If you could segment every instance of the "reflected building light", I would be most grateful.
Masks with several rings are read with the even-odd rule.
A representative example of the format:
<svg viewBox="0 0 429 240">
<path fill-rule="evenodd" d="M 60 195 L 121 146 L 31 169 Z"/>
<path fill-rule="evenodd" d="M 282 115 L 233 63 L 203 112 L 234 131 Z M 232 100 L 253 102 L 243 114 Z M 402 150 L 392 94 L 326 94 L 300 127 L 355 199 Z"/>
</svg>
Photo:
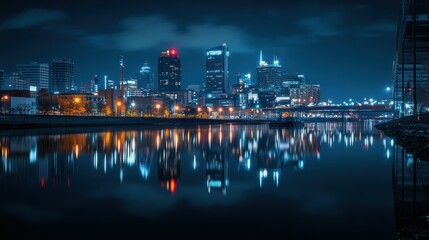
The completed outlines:
<svg viewBox="0 0 429 240">
<path fill-rule="evenodd" d="M 197 165 L 196 160 L 196 156 L 194 153 L 193 162 L 193 170 L 196 170 Z"/>
<path fill-rule="evenodd" d="M 390 159 L 390 151 L 388 148 L 386 151 L 386 155 L 387 159 Z"/>
<path fill-rule="evenodd" d="M 276 187 L 278 187 L 279 181 L 279 172 L 278 171 L 274 171 L 273 174 L 273 178 L 276 185 Z"/>
<path fill-rule="evenodd" d="M 259 173 L 259 178 L 260 182 L 259 180 L 260 184 L 259 183 L 260 187 L 261 189 L 262 187 L 262 180 L 263 178 L 267 178 L 268 173 L 266 169 L 262 170 L 260 170 Z"/>
<path fill-rule="evenodd" d="M 97 152 L 95 152 L 93 157 L 94 161 L 94 167 L 96 171 L 98 168 L 98 157 Z"/>
<path fill-rule="evenodd" d="M 211 137 L 212 139 L 211 131 L 211 127 L 209 128 L 208 137 L 208 144 L 210 150 L 211 148 Z"/>
<path fill-rule="evenodd" d="M 123 182 L 123 178 L 124 172 L 123 174 L 123 170 L 121 167 L 120 172 L 120 180 L 121 184 Z"/>
<path fill-rule="evenodd" d="M 369 141 L 367 136 L 366 138 L 365 136 L 364 142 L 364 146 L 367 151 L 368 149 Z"/>
<path fill-rule="evenodd" d="M 317 160 L 320 160 L 321 156 L 319 151 L 317 151 L 316 157 L 317 155 Z"/>
<path fill-rule="evenodd" d="M 391 139 L 391 147 L 395 146 L 394 145 L 394 139 Z"/>
<path fill-rule="evenodd" d="M 298 168 L 301 170 L 305 169 L 304 168 L 304 161 L 303 160 L 299 160 L 298 163 Z"/>
<path fill-rule="evenodd" d="M 250 170 L 251 166 L 251 162 L 250 159 L 247 159 L 247 170 Z"/>
<path fill-rule="evenodd" d="M 373 136 L 371 136 L 370 139 L 370 144 L 372 147 L 373 143 Z"/>
<path fill-rule="evenodd" d="M 75 154 L 77 160 L 79 157 L 79 148 L 77 144 L 75 146 Z"/>
<path fill-rule="evenodd" d="M 156 142 L 157 150 L 159 150 L 160 146 L 160 136 L 157 134 L 156 138 Z"/>
<path fill-rule="evenodd" d="M 108 155 L 104 154 L 104 173 L 108 172 L 107 171 L 107 156 Z"/>
<path fill-rule="evenodd" d="M 342 139 L 342 134 L 340 134 L 342 133 L 338 134 L 338 143 L 341 143 Z"/>
<path fill-rule="evenodd" d="M 33 146 L 32 147 L 30 150 L 29 155 L 29 160 L 30 164 L 36 163 L 37 161 L 37 145 Z"/>
<path fill-rule="evenodd" d="M 383 144 L 385 150 L 386 148 L 386 139 L 383 139 Z"/>
<path fill-rule="evenodd" d="M 149 173 L 149 169 L 145 164 L 141 163 L 140 166 L 140 172 L 142 177 L 146 180 L 148 179 Z"/>
</svg>

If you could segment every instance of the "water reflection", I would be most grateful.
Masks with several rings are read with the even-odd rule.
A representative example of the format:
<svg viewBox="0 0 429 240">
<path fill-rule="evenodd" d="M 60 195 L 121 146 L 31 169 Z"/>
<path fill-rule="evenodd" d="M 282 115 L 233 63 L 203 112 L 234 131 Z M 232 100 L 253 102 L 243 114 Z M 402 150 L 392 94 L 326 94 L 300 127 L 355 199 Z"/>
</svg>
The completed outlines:
<svg viewBox="0 0 429 240">
<path fill-rule="evenodd" d="M 288 130 L 260 125 L 216 125 L 191 128 L 145 129 L 73 134 L 61 134 L 22 136 L 1 136 L 1 174 L 27 180 L 42 187 L 46 185 L 65 186 L 70 187 L 73 183 L 73 178 L 80 169 L 75 169 L 76 161 L 90 161 L 92 170 L 106 174 L 117 174 L 118 181 L 122 183 L 127 181 L 128 173 L 137 171 L 143 181 L 147 181 L 156 171 L 160 186 L 170 192 L 180 189 L 182 168 L 187 168 L 186 174 L 196 174 L 201 171 L 205 170 L 205 179 L 199 179 L 206 184 L 208 193 L 218 191 L 226 196 L 231 171 L 255 173 L 259 187 L 270 186 L 279 187 L 284 170 L 303 171 L 307 161 L 317 161 L 322 158 L 321 148 L 325 147 L 332 148 L 337 145 L 343 145 L 347 148 L 359 143 L 365 151 L 372 147 L 374 140 L 382 140 L 386 154 L 386 158 L 390 158 L 393 142 L 389 144 L 382 133 L 374 130 L 372 122 L 350 123 L 345 125 L 334 123 L 321 123 L 309 124 L 303 129 Z"/>
<path fill-rule="evenodd" d="M 429 233 L 428 229 L 429 225 L 429 163 L 414 157 L 412 154 L 406 153 L 402 147 L 394 145 L 393 151 L 393 180 L 395 207 L 396 221 L 398 232 L 398 237 L 404 239 L 416 239 L 420 238 L 425 239 L 429 238 Z"/>
</svg>

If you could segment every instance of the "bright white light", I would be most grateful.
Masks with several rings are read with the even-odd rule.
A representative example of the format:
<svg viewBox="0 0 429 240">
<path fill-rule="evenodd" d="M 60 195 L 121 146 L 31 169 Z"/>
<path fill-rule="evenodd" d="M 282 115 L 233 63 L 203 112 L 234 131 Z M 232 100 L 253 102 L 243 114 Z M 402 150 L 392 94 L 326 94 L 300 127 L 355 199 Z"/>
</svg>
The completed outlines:
<svg viewBox="0 0 429 240">
<path fill-rule="evenodd" d="M 220 50 L 214 50 L 212 51 L 208 51 L 207 54 L 208 56 L 217 55 L 221 55 L 222 53 L 222 51 Z"/>
</svg>

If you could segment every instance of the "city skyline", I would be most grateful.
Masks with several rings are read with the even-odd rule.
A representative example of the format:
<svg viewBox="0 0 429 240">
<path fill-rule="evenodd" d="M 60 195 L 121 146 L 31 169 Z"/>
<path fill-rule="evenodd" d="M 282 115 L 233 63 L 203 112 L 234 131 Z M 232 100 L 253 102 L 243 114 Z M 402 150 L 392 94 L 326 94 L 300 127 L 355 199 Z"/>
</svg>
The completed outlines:
<svg viewBox="0 0 429 240">
<path fill-rule="evenodd" d="M 168 3 L 162 8 L 160 3 L 144 3 L 134 2 L 127 6 L 113 3 L 103 4 L 103 9 L 97 9 L 97 1 L 80 5 L 49 2 L 39 3 L 21 1 L 1 12 L 0 29 L 4 37 L 1 41 L 1 49 L 5 57 L 0 59 L 0 69 L 10 72 L 15 70 L 15 64 L 34 62 L 49 62 L 55 58 L 71 59 L 75 64 L 75 80 L 77 84 L 90 81 L 93 75 L 106 76 L 115 81 L 119 80 L 117 61 L 119 54 L 125 57 L 125 79 L 138 78 L 141 67 L 146 61 L 157 72 L 156 60 L 161 50 L 172 47 L 181 52 L 182 70 L 182 86 L 193 84 L 201 84 L 205 82 L 205 65 L 206 49 L 227 42 L 231 54 L 229 64 L 231 77 L 241 72 L 249 72 L 255 75 L 260 50 L 264 50 L 264 59 L 271 63 L 276 54 L 285 72 L 305 74 L 308 83 L 316 83 L 321 85 L 323 89 L 322 100 L 332 99 L 337 102 L 348 98 L 359 99 L 364 97 L 387 98 L 385 87 L 391 85 L 392 75 L 392 64 L 395 47 L 397 18 L 401 2 L 387 1 L 373 3 L 369 1 L 333 1 L 325 2 L 309 1 L 298 3 L 283 2 L 279 3 L 269 2 L 262 7 L 228 2 L 228 11 L 221 13 L 208 10 L 205 3 L 194 4 L 190 2 Z M 92 20 L 94 11 L 98 12 L 96 21 Z M 339 92 L 335 89 L 340 83 L 343 91 Z M 25 36 L 32 35 L 30 44 Z M 230 78 L 230 85 L 235 81 Z"/>
</svg>

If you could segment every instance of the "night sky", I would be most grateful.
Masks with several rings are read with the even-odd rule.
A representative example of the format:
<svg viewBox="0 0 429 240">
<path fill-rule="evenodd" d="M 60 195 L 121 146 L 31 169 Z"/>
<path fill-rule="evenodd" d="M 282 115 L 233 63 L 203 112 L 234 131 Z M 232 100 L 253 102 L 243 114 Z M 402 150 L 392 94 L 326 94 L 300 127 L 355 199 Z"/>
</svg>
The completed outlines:
<svg viewBox="0 0 429 240">
<path fill-rule="evenodd" d="M 140 67 L 147 61 L 156 73 L 157 58 L 161 52 L 171 47 L 177 48 L 182 62 L 182 83 L 183 89 L 189 84 L 202 84 L 205 80 L 205 63 L 206 49 L 227 42 L 230 52 L 230 82 L 234 83 L 238 72 L 252 72 L 252 80 L 256 80 L 256 67 L 259 61 L 259 50 L 263 50 L 265 60 L 270 63 L 276 54 L 285 72 L 305 74 L 307 83 L 321 84 L 322 100 L 342 101 L 351 98 L 360 100 L 364 97 L 387 98 L 385 88 L 391 84 L 393 74 L 392 67 L 396 38 L 396 25 L 400 7 L 400 0 L 341 0 L 263 1 L 250 3 L 225 1 L 156 1 L 90 1 L 83 3 L 75 1 L 14 1 L 0 9 L 0 68 L 8 72 L 15 71 L 16 63 L 41 62 L 50 62 L 53 58 L 70 59 L 75 62 L 75 83 L 89 82 L 94 74 L 108 75 L 108 79 L 119 80 L 119 56 L 124 55 L 126 78 L 138 78 Z"/>
</svg>

